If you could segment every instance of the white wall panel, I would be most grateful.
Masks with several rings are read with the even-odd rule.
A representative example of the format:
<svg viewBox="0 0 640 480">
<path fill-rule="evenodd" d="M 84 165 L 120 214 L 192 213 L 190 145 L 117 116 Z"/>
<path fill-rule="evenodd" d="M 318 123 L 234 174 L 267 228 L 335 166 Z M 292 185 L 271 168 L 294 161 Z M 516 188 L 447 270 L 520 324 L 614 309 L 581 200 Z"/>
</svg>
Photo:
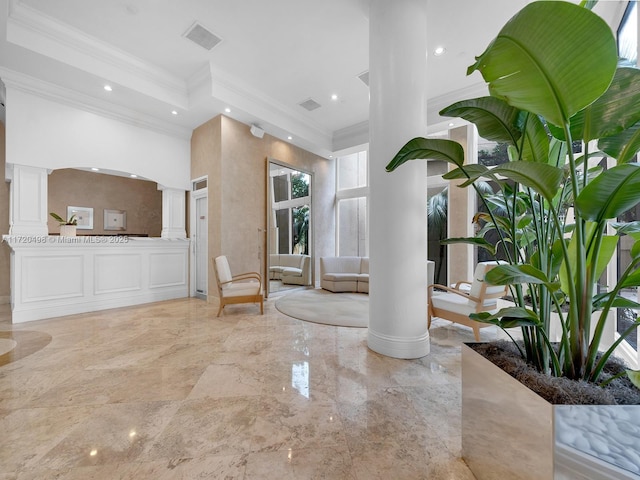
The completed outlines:
<svg viewBox="0 0 640 480">
<path fill-rule="evenodd" d="M 11 247 L 11 284 L 12 322 L 16 323 L 171 299 L 188 297 L 188 279 L 189 239 L 131 238 L 122 243 L 84 242 L 61 242 L 61 237 L 53 236 L 30 237 L 6 235 L 2 238 Z"/>
<path fill-rule="evenodd" d="M 149 288 L 156 288 L 179 285 L 186 285 L 187 269 L 183 267 L 187 265 L 186 253 L 179 252 L 177 253 L 154 253 L 150 255 L 150 263 Z"/>
<path fill-rule="evenodd" d="M 142 254 L 97 254 L 94 258 L 94 294 L 101 294 L 137 290 L 142 289 L 142 273 L 141 269 L 142 261 Z"/>
<path fill-rule="evenodd" d="M 22 302 L 32 302 L 82 296 L 84 287 L 84 259 L 82 255 L 29 256 L 22 259 L 21 277 L 22 295 Z"/>
</svg>

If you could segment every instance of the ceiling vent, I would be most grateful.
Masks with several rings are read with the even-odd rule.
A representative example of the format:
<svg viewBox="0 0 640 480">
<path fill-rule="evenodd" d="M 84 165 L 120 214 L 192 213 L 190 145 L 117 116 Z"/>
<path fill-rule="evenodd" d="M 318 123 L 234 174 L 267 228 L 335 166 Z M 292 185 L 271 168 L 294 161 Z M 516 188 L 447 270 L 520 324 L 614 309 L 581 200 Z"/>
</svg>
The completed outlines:
<svg viewBox="0 0 640 480">
<path fill-rule="evenodd" d="M 192 41 L 207 50 L 210 50 L 223 40 L 211 32 L 200 24 L 196 22 L 183 34 L 184 37 Z"/>
<path fill-rule="evenodd" d="M 309 111 L 312 111 L 320 107 L 321 107 L 321 105 L 313 99 L 310 98 L 298 104 L 302 107 Z"/>
<path fill-rule="evenodd" d="M 357 76 L 365 85 L 369 86 L 369 72 L 368 70 L 362 73 Z"/>
</svg>

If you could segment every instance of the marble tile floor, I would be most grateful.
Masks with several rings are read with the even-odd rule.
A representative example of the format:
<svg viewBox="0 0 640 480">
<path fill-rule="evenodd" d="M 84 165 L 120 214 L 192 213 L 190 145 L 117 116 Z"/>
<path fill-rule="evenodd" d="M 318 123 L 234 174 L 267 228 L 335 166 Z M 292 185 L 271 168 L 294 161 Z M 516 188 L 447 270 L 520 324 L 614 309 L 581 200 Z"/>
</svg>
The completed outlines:
<svg viewBox="0 0 640 480">
<path fill-rule="evenodd" d="M 279 313 L 268 299 L 263 317 L 255 305 L 228 305 L 222 317 L 216 319 L 217 305 L 196 299 L 182 299 L 15 325 L 10 324 L 8 305 L 0 305 L 0 338 L 13 339 L 16 347 L 0 356 L 0 480 L 69 479 L 171 479 L 346 479 L 353 480 L 392 479 L 470 480 L 474 478 L 460 457 L 460 342 L 474 340 L 470 329 L 435 319 L 431 331 L 431 354 L 419 360 L 395 360 L 367 349 L 367 329 L 328 326 L 300 321 Z M 493 327 L 481 330 L 485 340 L 498 334 Z"/>
</svg>

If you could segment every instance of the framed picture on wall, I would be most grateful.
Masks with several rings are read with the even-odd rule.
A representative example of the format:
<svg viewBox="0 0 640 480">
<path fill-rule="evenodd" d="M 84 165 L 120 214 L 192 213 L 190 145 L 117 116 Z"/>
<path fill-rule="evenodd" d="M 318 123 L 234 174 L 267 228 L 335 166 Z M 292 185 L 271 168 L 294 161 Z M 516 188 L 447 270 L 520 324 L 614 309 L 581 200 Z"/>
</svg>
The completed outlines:
<svg viewBox="0 0 640 480">
<path fill-rule="evenodd" d="M 94 228 L 93 223 L 93 208 L 85 207 L 67 206 L 67 217 L 68 219 L 74 216 L 77 222 L 76 228 L 79 230 L 83 229 L 90 230 Z"/>
<path fill-rule="evenodd" d="M 120 210 L 110 210 L 104 209 L 104 230 L 117 230 L 122 231 L 126 230 L 126 211 Z"/>
</svg>

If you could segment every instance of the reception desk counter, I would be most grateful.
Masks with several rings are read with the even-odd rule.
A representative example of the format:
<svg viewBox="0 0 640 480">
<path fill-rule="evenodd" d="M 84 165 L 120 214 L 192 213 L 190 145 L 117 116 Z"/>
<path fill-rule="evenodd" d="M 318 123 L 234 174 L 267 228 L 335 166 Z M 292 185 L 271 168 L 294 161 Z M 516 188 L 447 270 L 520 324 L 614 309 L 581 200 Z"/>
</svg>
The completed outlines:
<svg viewBox="0 0 640 480">
<path fill-rule="evenodd" d="M 16 323 L 184 297 L 188 296 L 189 239 L 144 238 L 117 236 L 84 236 L 72 237 L 4 235 L 3 240 L 11 247 L 11 290 L 12 322 Z"/>
</svg>

